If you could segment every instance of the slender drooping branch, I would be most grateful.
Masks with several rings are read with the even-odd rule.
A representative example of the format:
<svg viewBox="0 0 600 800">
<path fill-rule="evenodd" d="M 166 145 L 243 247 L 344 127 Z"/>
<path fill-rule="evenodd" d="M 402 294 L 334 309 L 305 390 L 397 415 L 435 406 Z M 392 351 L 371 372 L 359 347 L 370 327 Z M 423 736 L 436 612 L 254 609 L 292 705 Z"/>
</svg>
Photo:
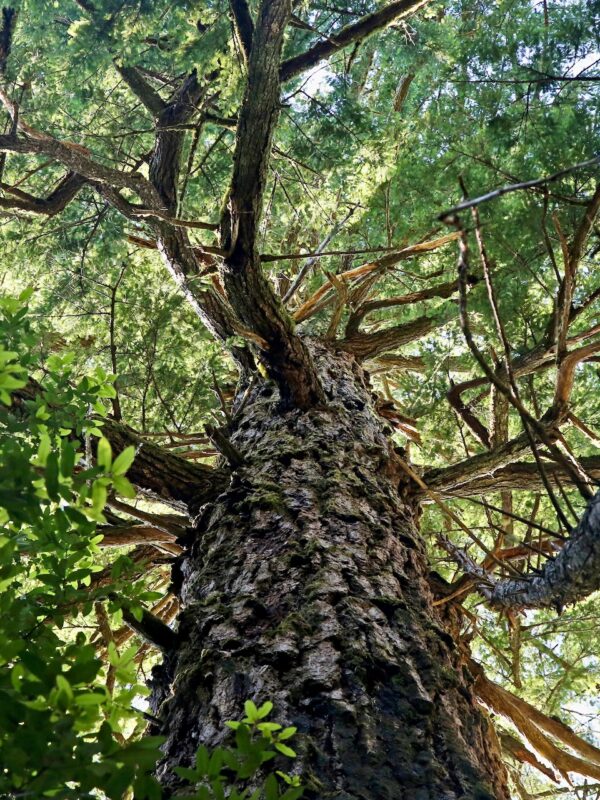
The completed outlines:
<svg viewBox="0 0 600 800">
<path fill-rule="evenodd" d="M 482 204 L 512 192 L 543 186 L 547 184 L 558 180 L 574 171 L 582 169 L 590 169 L 596 167 L 600 162 L 600 156 L 596 156 L 590 160 L 573 165 L 558 171 L 546 177 L 521 182 L 502 187 L 472 199 L 468 199 L 461 203 L 441 213 L 438 218 L 443 221 L 463 211 Z"/>
</svg>

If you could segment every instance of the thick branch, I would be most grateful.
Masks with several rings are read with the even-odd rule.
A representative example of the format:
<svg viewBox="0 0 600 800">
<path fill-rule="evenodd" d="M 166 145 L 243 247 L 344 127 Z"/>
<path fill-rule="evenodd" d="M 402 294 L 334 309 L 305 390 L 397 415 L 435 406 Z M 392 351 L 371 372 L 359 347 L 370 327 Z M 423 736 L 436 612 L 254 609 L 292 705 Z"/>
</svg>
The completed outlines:
<svg viewBox="0 0 600 800">
<path fill-rule="evenodd" d="M 293 322 L 272 290 L 262 271 L 257 245 L 257 233 L 262 211 L 273 133 L 279 113 L 279 65 L 285 27 L 288 21 L 291 7 L 290 0 L 263 0 L 260 8 L 248 70 L 248 82 L 239 118 L 232 180 L 228 202 L 221 221 L 222 248 L 229 254 L 220 268 L 228 299 L 242 323 L 262 341 L 261 356 L 270 375 L 279 386 L 282 398 L 300 407 L 307 407 L 321 400 L 322 396 L 317 376 L 308 352 L 294 330 Z"/>
<path fill-rule="evenodd" d="M 418 303 L 435 298 L 450 298 L 458 289 L 458 281 L 451 281 L 401 296 L 367 301 L 361 304 L 350 316 L 346 329 L 346 337 L 351 336 L 357 333 L 364 317 L 374 311 L 387 308 Z M 470 276 L 470 281 L 472 285 L 477 282 L 477 278 Z"/>
<path fill-rule="evenodd" d="M 15 9 L 8 7 L 2 7 L 2 27 L 0 31 L 0 74 L 4 74 L 12 45 L 12 39 L 17 13 Z"/>
<path fill-rule="evenodd" d="M 538 466 L 535 462 L 522 462 L 506 463 L 507 453 L 516 452 L 521 445 L 522 451 L 527 449 L 527 442 L 522 435 L 511 442 L 511 447 L 503 446 L 496 451 L 495 457 L 490 453 L 484 453 L 466 460 L 460 464 L 442 469 L 432 469 L 425 472 L 423 477 L 427 485 L 439 493 L 442 497 L 467 498 L 488 493 L 513 490 L 541 491 L 544 487 Z M 563 467 L 553 462 L 543 462 L 548 479 L 557 485 L 559 480 L 562 484 L 570 482 L 570 476 Z M 579 462 L 587 474 L 595 481 L 600 481 L 600 456 L 580 457 Z"/>
<path fill-rule="evenodd" d="M 178 637 L 176 633 L 158 617 L 150 611 L 143 609 L 141 619 L 139 619 L 125 606 L 122 608 L 123 618 L 127 625 L 145 641 L 167 653 L 175 651 L 178 645 Z"/>
<path fill-rule="evenodd" d="M 336 342 L 336 347 L 352 354 L 361 359 L 372 358 L 378 355 L 409 343 L 421 338 L 437 328 L 443 321 L 435 317 L 422 316 L 415 320 L 372 333 L 357 334 Z"/>
<path fill-rule="evenodd" d="M 375 32 L 384 28 L 393 22 L 411 14 L 427 4 L 428 0 L 395 0 L 378 11 L 363 17 L 356 22 L 346 26 L 337 33 L 324 38 L 304 53 L 287 60 L 281 65 L 280 75 L 282 81 L 286 81 L 323 61 L 339 50 L 355 42 L 363 39 Z"/>
<path fill-rule="evenodd" d="M 85 178 L 119 188 L 127 188 L 139 195 L 143 200 L 151 205 L 155 200 L 155 195 L 148 181 L 139 172 L 124 172 L 101 164 L 90 158 L 86 148 L 67 142 L 62 142 L 49 136 L 44 135 L 39 138 L 20 138 L 10 134 L 0 136 L 0 152 L 12 152 L 30 154 L 42 154 L 48 156 L 67 167 L 73 172 Z"/>
<path fill-rule="evenodd" d="M 15 209 L 48 216 L 53 216 L 61 212 L 77 195 L 86 183 L 86 179 L 75 173 L 69 172 L 60 182 L 56 188 L 45 198 L 39 198 L 18 189 L 2 184 L 0 188 L 14 196 L 10 198 L 0 198 L 0 208 Z"/>
<path fill-rule="evenodd" d="M 220 469 L 213 469 L 207 466 L 193 463 L 144 439 L 128 427 L 109 419 L 103 419 L 102 433 L 110 442 L 113 452 L 119 453 L 129 446 L 136 447 L 136 457 L 127 474 L 130 481 L 145 493 L 175 508 L 194 514 L 201 505 L 218 496 L 227 486 L 229 473 Z M 25 387 L 18 389 L 13 393 L 11 410 L 19 414 L 28 414 L 27 404 L 44 394 L 44 387 L 34 379 L 30 379 Z"/>
<path fill-rule="evenodd" d="M 560 610 L 566 605 L 581 600 L 600 588 L 600 491 L 590 502 L 579 523 L 563 547 L 553 560 L 546 561 L 541 574 L 520 580 L 501 580 L 485 593 L 491 605 L 503 608 L 536 608 L 551 607 Z"/>
<path fill-rule="evenodd" d="M 247 62 L 249 60 L 252 47 L 254 32 L 254 26 L 248 5 L 246 0 L 230 0 L 230 5 L 233 15 L 235 30 Z"/>
<path fill-rule="evenodd" d="M 157 118 L 164 109 L 166 104 L 155 90 L 146 80 L 136 67 L 131 67 L 120 65 L 115 62 L 115 67 L 127 85 L 145 107 Z"/>
<path fill-rule="evenodd" d="M 188 510 L 193 516 L 201 505 L 213 499 L 226 488 L 228 481 L 228 472 L 220 469 L 213 469 L 204 465 L 193 463 L 158 446 L 142 438 L 133 431 L 125 426 L 108 419 L 104 423 L 102 429 L 104 435 L 110 442 L 114 452 L 120 452 L 130 445 L 136 446 L 136 457 L 128 472 L 128 477 L 130 481 L 148 495 L 178 509 Z"/>
<path fill-rule="evenodd" d="M 570 260 L 573 264 L 577 264 L 580 260 L 583 253 L 584 247 L 592 228 L 594 222 L 600 210 L 600 184 L 599 182 L 589 204 L 586 209 L 574 236 L 569 249 L 569 256 Z"/>
</svg>

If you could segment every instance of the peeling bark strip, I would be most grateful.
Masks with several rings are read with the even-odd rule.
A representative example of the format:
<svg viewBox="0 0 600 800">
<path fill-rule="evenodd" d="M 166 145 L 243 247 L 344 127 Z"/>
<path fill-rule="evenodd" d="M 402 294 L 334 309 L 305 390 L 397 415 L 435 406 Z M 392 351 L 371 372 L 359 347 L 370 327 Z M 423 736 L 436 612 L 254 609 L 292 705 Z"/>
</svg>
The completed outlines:
<svg viewBox="0 0 600 800">
<path fill-rule="evenodd" d="M 402 476 L 382 421 L 377 417 L 365 374 L 349 354 L 333 355 L 321 344 L 310 345 L 327 401 L 327 408 L 282 410 L 273 386 L 255 388 L 231 430 L 231 442 L 242 454 L 247 464 L 235 471 L 230 489 L 204 510 L 197 523 L 195 541 L 175 580 L 184 608 L 179 621 L 179 650 L 154 675 L 153 711 L 161 720 L 160 732 L 167 736 L 159 777 L 168 792 L 175 793 L 181 781 L 170 771 L 178 764 L 190 764 L 199 743 L 216 744 L 223 735 L 223 721 L 237 717 L 243 699 L 273 700 L 283 721 L 299 726 L 299 766 L 310 786 L 307 797 L 328 800 L 509 800 L 498 745 L 478 707 L 454 641 L 431 602 L 425 549 L 415 524 L 415 509 L 401 501 Z"/>
<path fill-rule="evenodd" d="M 283 401 L 305 408 L 321 401 L 322 396 L 310 355 L 295 332 L 293 322 L 263 274 L 257 246 L 257 232 L 261 217 L 273 134 L 279 114 L 280 96 L 279 68 L 284 33 L 291 11 L 291 0 L 262 0 L 249 59 L 247 86 L 239 118 L 232 180 L 228 202 L 221 221 L 221 245 L 228 254 L 221 268 L 221 272 L 228 299 L 244 326 L 267 344 L 260 352 L 266 368 L 279 387 Z"/>
</svg>

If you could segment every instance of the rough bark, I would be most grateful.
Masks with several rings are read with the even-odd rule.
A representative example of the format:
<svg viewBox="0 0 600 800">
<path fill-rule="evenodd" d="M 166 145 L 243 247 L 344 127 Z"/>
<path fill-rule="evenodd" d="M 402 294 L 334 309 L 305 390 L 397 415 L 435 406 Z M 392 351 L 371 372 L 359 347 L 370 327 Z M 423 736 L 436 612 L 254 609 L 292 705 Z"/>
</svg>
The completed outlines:
<svg viewBox="0 0 600 800">
<path fill-rule="evenodd" d="M 284 410 L 272 384 L 255 388 L 231 428 L 231 441 L 245 458 L 227 490 L 198 516 L 194 541 L 174 575 L 174 588 L 182 599 L 178 649 L 154 675 L 153 710 L 167 739 L 159 776 L 173 797 L 179 784 L 171 770 L 176 764 L 189 764 L 200 742 L 214 746 L 223 736 L 223 721 L 237 717 L 244 699 L 273 700 L 280 718 L 299 727 L 299 767 L 310 787 L 306 797 L 341 800 L 509 800 L 496 740 L 475 702 L 469 673 L 463 668 L 456 643 L 432 603 L 425 550 L 417 528 L 417 510 L 401 498 L 406 485 L 382 420 L 376 414 L 365 374 L 350 354 L 333 354 L 321 345 L 310 345 L 327 401 L 326 408 Z"/>
<path fill-rule="evenodd" d="M 485 594 L 490 603 L 495 607 L 512 609 L 549 607 L 561 610 L 568 604 L 574 603 L 588 596 L 600 588 L 600 491 L 590 502 L 579 523 L 564 546 L 554 559 L 546 562 L 541 574 L 519 580 L 503 580 L 494 584 Z"/>
<path fill-rule="evenodd" d="M 273 136 L 279 113 L 280 103 L 279 66 L 285 28 L 291 12 L 291 0 L 263 0 L 260 7 L 248 67 L 248 81 L 239 117 L 232 179 L 228 200 L 221 219 L 221 246 L 227 254 L 221 267 L 222 278 L 229 302 L 242 323 L 257 336 L 261 355 L 265 368 L 278 385 L 284 402 L 292 402 L 298 407 L 307 407 L 321 401 L 322 396 L 310 357 L 300 338 L 295 333 L 293 321 L 271 288 L 263 272 L 257 246 L 257 233 L 259 229 Z"/>
</svg>

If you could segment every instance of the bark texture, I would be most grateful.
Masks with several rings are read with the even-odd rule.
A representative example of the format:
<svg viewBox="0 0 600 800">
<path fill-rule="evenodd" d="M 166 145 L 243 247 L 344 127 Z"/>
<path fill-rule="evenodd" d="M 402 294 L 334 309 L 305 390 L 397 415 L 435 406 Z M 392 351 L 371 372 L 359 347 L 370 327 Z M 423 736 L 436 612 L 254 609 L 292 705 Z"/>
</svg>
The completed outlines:
<svg viewBox="0 0 600 800">
<path fill-rule="evenodd" d="M 471 676 L 463 666 L 458 647 L 432 604 L 425 550 L 417 528 L 417 511 L 402 499 L 405 484 L 382 420 L 376 415 L 366 375 L 349 354 L 333 354 L 321 345 L 309 344 L 327 401 L 325 408 L 284 410 L 272 385 L 257 387 L 232 423 L 231 440 L 246 462 L 234 472 L 230 486 L 198 516 L 195 538 L 175 575 L 174 585 L 185 607 L 179 620 L 178 648 L 154 674 L 153 712 L 162 720 L 157 729 L 168 737 L 159 776 L 174 797 L 179 787 L 171 767 L 189 764 L 199 744 L 215 745 L 222 739 L 225 720 L 238 718 L 244 699 L 273 700 L 280 720 L 298 726 L 299 768 L 310 787 L 306 797 L 341 800 L 509 800 L 496 738 L 474 701 Z"/>
</svg>

